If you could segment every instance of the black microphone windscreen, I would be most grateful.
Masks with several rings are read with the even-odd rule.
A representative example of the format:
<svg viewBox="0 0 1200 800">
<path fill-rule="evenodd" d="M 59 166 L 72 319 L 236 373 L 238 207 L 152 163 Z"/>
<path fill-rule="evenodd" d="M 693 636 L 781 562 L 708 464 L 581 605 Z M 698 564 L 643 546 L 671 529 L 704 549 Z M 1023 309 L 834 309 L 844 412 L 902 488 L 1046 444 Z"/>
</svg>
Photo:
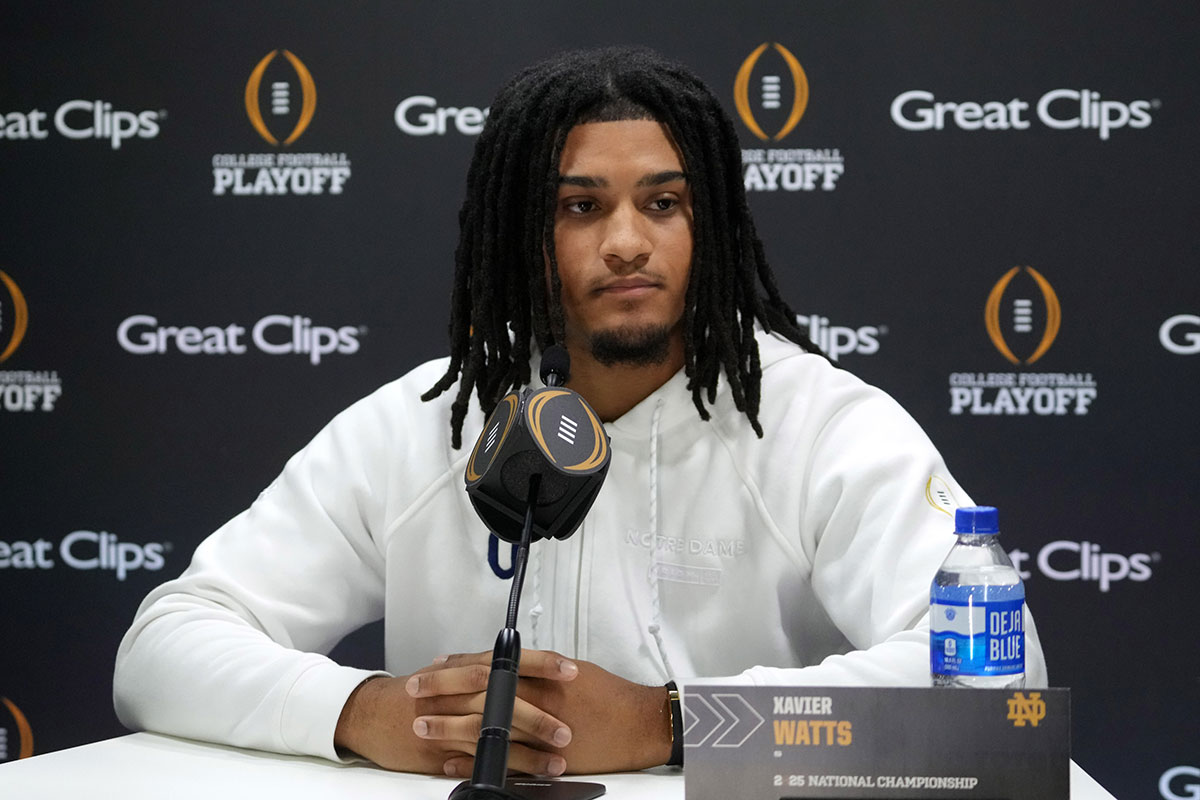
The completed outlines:
<svg viewBox="0 0 1200 800">
<path fill-rule="evenodd" d="M 513 454 L 506 459 L 500 468 L 501 484 L 515 502 L 522 503 L 527 499 L 529 482 L 532 475 L 538 474 L 541 478 L 538 495 L 538 505 L 547 506 L 559 502 L 567 493 L 572 486 L 571 478 L 550 467 L 545 457 L 535 450 L 525 450 Z"/>
<path fill-rule="evenodd" d="M 570 378 L 570 358 L 568 353 L 561 345 L 553 344 L 543 353 L 540 368 L 540 377 L 543 383 L 548 386 L 564 386 Z M 551 375 L 556 376 L 556 380 L 551 380 Z"/>
</svg>

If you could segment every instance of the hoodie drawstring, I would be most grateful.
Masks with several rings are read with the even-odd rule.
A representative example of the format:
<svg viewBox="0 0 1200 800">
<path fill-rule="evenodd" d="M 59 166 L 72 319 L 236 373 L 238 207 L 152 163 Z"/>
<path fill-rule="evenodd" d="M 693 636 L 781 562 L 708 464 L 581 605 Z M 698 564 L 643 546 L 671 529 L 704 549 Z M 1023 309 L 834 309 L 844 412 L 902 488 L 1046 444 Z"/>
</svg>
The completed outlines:
<svg viewBox="0 0 1200 800">
<path fill-rule="evenodd" d="M 529 556 L 533 562 L 532 577 L 530 589 L 530 617 L 531 649 L 539 649 L 538 638 L 538 628 L 539 620 L 544 611 L 540 595 L 540 589 L 542 569 L 541 547 L 531 547 Z"/>
<path fill-rule="evenodd" d="M 659 580 L 660 566 L 658 541 L 659 537 L 658 504 L 658 450 L 660 421 L 664 402 L 660 397 L 656 402 L 651 421 L 650 450 L 650 521 L 652 548 L 652 556 L 648 578 L 650 583 L 652 620 L 647 629 L 654 640 L 664 669 L 665 681 L 673 680 L 674 674 L 666 650 L 662 632 L 662 622 Z"/>
</svg>

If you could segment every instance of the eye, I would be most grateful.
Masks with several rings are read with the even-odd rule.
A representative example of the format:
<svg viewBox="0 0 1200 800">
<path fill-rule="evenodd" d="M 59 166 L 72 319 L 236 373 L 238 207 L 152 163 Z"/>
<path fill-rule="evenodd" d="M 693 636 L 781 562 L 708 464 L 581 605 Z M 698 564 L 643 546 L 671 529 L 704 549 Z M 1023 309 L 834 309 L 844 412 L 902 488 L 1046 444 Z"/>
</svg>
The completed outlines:
<svg viewBox="0 0 1200 800">
<path fill-rule="evenodd" d="M 679 200 L 671 196 L 663 196 L 655 198 L 648 203 L 648 208 L 653 211 L 660 212 L 668 212 L 679 206 Z"/>
<path fill-rule="evenodd" d="M 585 214 L 596 209 L 596 202 L 586 199 L 578 199 L 568 201 L 563 204 L 563 208 L 569 213 L 576 214 Z"/>
</svg>

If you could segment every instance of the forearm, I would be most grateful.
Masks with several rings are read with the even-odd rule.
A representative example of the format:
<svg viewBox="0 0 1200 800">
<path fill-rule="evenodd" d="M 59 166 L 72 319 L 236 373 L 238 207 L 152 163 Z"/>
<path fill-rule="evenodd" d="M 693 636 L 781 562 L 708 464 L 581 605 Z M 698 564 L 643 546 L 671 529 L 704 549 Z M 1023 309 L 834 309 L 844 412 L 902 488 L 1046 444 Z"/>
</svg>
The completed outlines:
<svg viewBox="0 0 1200 800">
<path fill-rule="evenodd" d="M 305 653 L 280 645 L 229 612 L 207 607 L 191 598 L 165 596 L 144 612 L 124 638 L 117 657 L 114 679 L 114 706 L 120 719 L 126 726 L 229 744 L 279 752 L 336 758 L 332 734 L 345 699 L 369 672 L 339 666 L 320 654 Z"/>
<path fill-rule="evenodd" d="M 766 666 L 756 666 L 738 675 L 720 679 L 727 682 L 756 685 L 831 686 L 905 686 L 922 687 L 930 685 L 928 620 L 926 615 L 913 627 L 896 633 L 877 645 L 827 657 L 818 664 L 801 668 L 782 668 Z M 1025 640 L 1026 686 L 1039 687 L 1048 685 L 1046 662 L 1033 618 L 1027 607 L 1025 613 Z M 706 679 L 700 682 L 711 682 L 715 679 Z"/>
</svg>

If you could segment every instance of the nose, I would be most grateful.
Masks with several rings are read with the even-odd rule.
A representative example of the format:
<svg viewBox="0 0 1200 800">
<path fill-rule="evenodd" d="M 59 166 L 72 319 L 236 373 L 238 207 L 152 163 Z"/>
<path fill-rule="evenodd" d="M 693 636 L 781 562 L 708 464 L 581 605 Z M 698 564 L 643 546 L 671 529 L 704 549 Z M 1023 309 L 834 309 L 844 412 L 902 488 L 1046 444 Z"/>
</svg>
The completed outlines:
<svg viewBox="0 0 1200 800">
<path fill-rule="evenodd" d="M 643 267 L 649 259 L 653 247 L 651 238 L 647 229 L 648 222 L 632 204 L 623 204 L 611 212 L 606 222 L 603 240 L 601 245 L 603 258 L 610 269 L 621 272 L 629 272 Z"/>
</svg>

